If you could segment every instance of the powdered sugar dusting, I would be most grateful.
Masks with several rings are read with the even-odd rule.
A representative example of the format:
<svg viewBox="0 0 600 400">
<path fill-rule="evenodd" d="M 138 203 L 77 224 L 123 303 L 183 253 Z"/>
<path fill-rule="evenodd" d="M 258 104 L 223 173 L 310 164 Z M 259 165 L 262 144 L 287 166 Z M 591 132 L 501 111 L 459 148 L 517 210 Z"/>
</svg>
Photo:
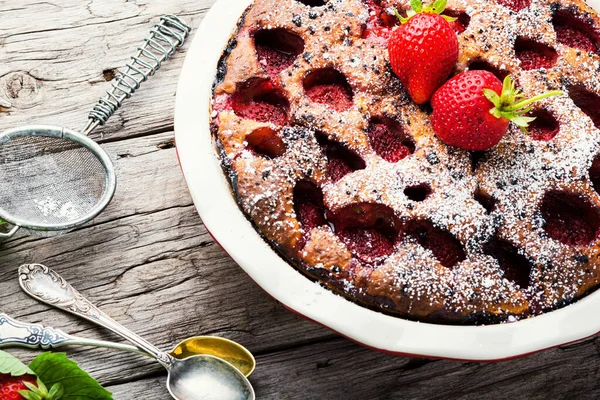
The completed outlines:
<svg viewBox="0 0 600 400">
<path fill-rule="evenodd" d="M 56 200 L 51 197 L 47 196 L 46 198 L 40 199 L 34 199 L 34 202 L 40 213 L 45 217 L 50 217 L 71 220 L 78 218 L 80 216 L 72 202 L 68 202 L 62 203 Z"/>
<path fill-rule="evenodd" d="M 572 246 L 550 238 L 539 207 L 545 195 L 551 191 L 576 194 L 600 210 L 600 198 L 590 182 L 589 169 L 600 150 L 600 133 L 589 116 L 577 107 L 567 93 L 575 84 L 600 95 L 600 55 L 579 51 L 557 43 L 551 20 L 557 6 L 545 0 L 535 2 L 517 13 L 495 3 L 482 0 L 448 1 L 448 9 L 470 15 L 469 27 L 459 35 L 460 51 L 457 73 L 477 60 L 511 74 L 526 96 L 557 89 L 566 92 L 563 96 L 546 99 L 534 107 L 551 112 L 561 128 L 552 141 L 537 141 L 512 126 L 503 140 L 476 164 L 471 153 L 443 145 L 433 134 L 427 113 L 410 102 L 402 86 L 389 69 L 385 45 L 362 37 L 364 23 L 375 14 L 373 2 L 356 0 L 330 0 L 325 7 L 309 7 L 292 0 L 256 0 L 237 36 L 237 44 L 226 61 L 227 73 L 216 87 L 212 113 L 214 128 L 225 156 L 222 160 L 231 173 L 232 184 L 241 206 L 263 235 L 277 247 L 294 265 L 341 293 L 365 305 L 408 317 L 430 321 L 486 323 L 513 321 L 567 304 L 593 289 L 600 283 L 598 245 Z M 333 226 L 321 226 L 305 233 L 295 216 L 293 193 L 297 181 L 309 180 L 322 188 L 325 205 L 331 213 L 360 204 L 379 204 L 391 208 L 403 228 L 412 221 L 429 221 L 436 228 L 458 239 L 466 257 L 451 268 L 443 267 L 432 248 L 425 248 L 416 237 L 400 233 L 392 254 L 376 265 L 362 264 L 338 237 Z M 253 51 L 252 32 L 258 29 L 284 28 L 304 39 L 304 52 L 274 80 L 290 104 L 290 119 L 286 127 L 239 118 L 227 104 L 227 99 L 243 82 L 269 78 Z M 328 105 L 313 102 L 304 94 L 303 79 L 310 71 L 329 68 L 341 72 L 353 90 L 353 106 L 339 113 Z M 414 153 L 395 163 L 386 162 L 373 151 L 369 142 L 370 121 L 376 117 L 393 117 L 416 145 Z M 364 160 L 366 167 L 352 172 L 335 182 L 328 177 L 328 162 L 317 140 L 318 134 L 353 151 Z M 560 56 L 553 68 L 522 71 L 513 44 L 521 36 L 554 47 Z M 268 160 L 249 151 L 244 137 L 255 129 L 267 126 L 278 131 L 287 148 L 283 156 Z M 518 253 L 505 255 L 507 261 L 523 256 L 532 266 L 527 288 L 510 279 L 501 261 L 491 256 L 486 246 L 495 241 L 509 243 Z M 409 186 L 427 185 L 432 191 L 422 202 L 410 199 L 404 191 Z M 474 198 L 476 191 L 494 200 L 490 213 Z M 381 2 L 384 9 L 392 5 L 405 10 L 409 1 Z M 600 27 L 600 20 L 587 7 L 568 0 L 582 9 Z"/>
</svg>

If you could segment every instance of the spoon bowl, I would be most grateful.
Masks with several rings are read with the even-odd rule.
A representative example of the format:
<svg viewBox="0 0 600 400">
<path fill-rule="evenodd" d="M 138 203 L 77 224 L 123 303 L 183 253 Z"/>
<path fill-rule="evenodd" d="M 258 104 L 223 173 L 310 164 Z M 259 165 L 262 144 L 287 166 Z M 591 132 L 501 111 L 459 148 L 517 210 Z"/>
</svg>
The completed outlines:
<svg viewBox="0 0 600 400">
<path fill-rule="evenodd" d="M 152 357 L 149 353 L 135 346 L 125 344 L 79 337 L 67 333 L 55 328 L 38 324 L 19 321 L 4 313 L 0 313 L 0 348 L 14 346 L 18 347 L 52 349 L 64 346 L 90 346 L 107 348 L 136 353 Z M 179 344 L 168 354 L 172 357 L 180 360 L 199 355 L 208 355 L 217 357 L 231 364 L 247 377 L 254 371 L 255 363 L 254 357 L 245 347 L 231 340 L 210 336 L 199 336 L 186 339 Z"/>
<path fill-rule="evenodd" d="M 132 343 L 136 347 L 149 355 L 161 364 L 168 372 L 167 387 L 173 398 L 180 400 L 215 400 L 226 399 L 255 400 L 255 395 L 252 386 L 243 373 L 229 363 L 211 355 L 197 355 L 180 360 L 163 351 L 109 317 L 88 300 L 56 272 L 40 264 L 28 264 L 19 267 L 19 282 L 23 290 L 35 299 L 62 310 L 86 319 L 96 324 L 108 329 Z"/>
<path fill-rule="evenodd" d="M 232 371 L 237 371 L 232 365 L 216 357 L 209 355 L 196 355 L 174 362 L 169 372 L 169 377 L 167 383 L 167 388 L 173 397 L 182 400 L 192 399 L 221 400 L 243 400 L 254 399 L 254 393 L 252 387 L 248 385 L 246 379 L 239 373 L 232 373 Z M 202 390 L 207 387 L 212 387 L 212 392 L 210 397 L 201 395 Z"/>
<path fill-rule="evenodd" d="M 199 355 L 210 355 L 221 359 L 231 364 L 247 377 L 254 371 L 256 364 L 255 358 L 245 347 L 231 340 L 219 337 L 211 336 L 198 336 L 186 339 L 173 348 L 169 354 L 173 357 L 180 360 Z"/>
</svg>

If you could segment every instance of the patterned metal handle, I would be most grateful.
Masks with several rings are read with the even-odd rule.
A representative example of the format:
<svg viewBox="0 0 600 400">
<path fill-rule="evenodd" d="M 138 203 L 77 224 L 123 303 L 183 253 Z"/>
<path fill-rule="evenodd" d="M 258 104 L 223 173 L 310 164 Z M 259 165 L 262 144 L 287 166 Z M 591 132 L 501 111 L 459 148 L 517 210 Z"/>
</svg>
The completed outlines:
<svg viewBox="0 0 600 400">
<path fill-rule="evenodd" d="M 69 343 L 73 338 L 60 330 L 42 326 L 41 324 L 33 324 L 23 323 L 11 318 L 7 314 L 0 313 L 0 347 L 17 346 L 47 349 L 61 346 Z"/>
<path fill-rule="evenodd" d="M 83 317 L 89 320 L 95 321 L 102 317 L 109 318 L 101 311 L 85 298 L 59 275 L 45 266 L 40 264 L 30 264 L 19 267 L 19 277 L 20 285 L 26 293 L 40 301 L 63 310 L 70 312 Z"/>
<path fill-rule="evenodd" d="M 150 355 L 134 346 L 123 344 L 83 338 L 70 335 L 60 330 L 38 324 L 26 323 L 13 319 L 6 314 L 0 313 L 0 348 L 5 347 L 20 347 L 50 349 L 68 345 L 81 345 L 108 348 L 142 354 L 148 356 Z"/>
<path fill-rule="evenodd" d="M 106 96 L 100 99 L 89 115 L 89 120 L 83 132 L 86 136 L 99 125 L 103 125 L 119 108 L 124 100 L 130 98 L 143 82 L 156 73 L 164 61 L 168 59 L 182 45 L 192 29 L 184 21 L 173 15 L 166 15 L 160 18 L 160 22 L 152 29 L 149 37 L 145 39 L 144 44 L 132 58 L 124 71 L 119 72 Z"/>
<path fill-rule="evenodd" d="M 19 267 L 19 279 L 22 289 L 35 299 L 62 310 L 69 312 L 110 330 L 129 341 L 139 348 L 143 350 L 162 364 L 165 368 L 170 369 L 174 360 L 169 354 L 161 351 L 153 345 L 115 321 L 105 314 L 85 298 L 58 274 L 44 265 L 38 264 L 28 264 Z"/>
</svg>

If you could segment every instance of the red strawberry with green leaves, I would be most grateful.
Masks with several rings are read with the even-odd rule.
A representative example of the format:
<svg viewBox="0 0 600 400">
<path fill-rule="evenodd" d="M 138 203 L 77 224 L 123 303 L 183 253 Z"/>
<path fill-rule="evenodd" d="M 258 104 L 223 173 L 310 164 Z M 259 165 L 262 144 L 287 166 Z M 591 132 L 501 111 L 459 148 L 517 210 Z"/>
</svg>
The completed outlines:
<svg viewBox="0 0 600 400">
<path fill-rule="evenodd" d="M 551 91 L 524 101 L 521 91 L 516 89 L 509 75 L 502 82 L 491 72 L 483 70 L 471 70 L 457 75 L 444 84 L 434 95 L 431 103 L 433 110 L 431 121 L 436 135 L 446 144 L 473 151 L 486 150 L 496 145 L 507 131 L 510 121 L 525 131 L 528 125 L 534 118 L 525 116 L 531 109 L 529 105 L 534 102 L 550 96 L 562 95 L 562 91 Z"/>
<path fill-rule="evenodd" d="M 31 375 L 13 376 L 9 374 L 0 374 L 0 400 L 59 400 L 63 394 L 62 386 L 59 384 L 55 384 L 49 392 L 42 381 Z"/>
<path fill-rule="evenodd" d="M 19 393 L 20 391 L 27 390 L 27 388 L 24 383 L 28 382 L 35 385 L 36 378 L 32 376 L 27 375 L 21 376 L 15 376 L 4 374 L 0 376 L 0 400 L 18 400 L 25 399 Z"/>
<path fill-rule="evenodd" d="M 411 0 L 412 10 L 408 11 L 406 19 L 395 12 L 402 24 L 392 34 L 388 43 L 389 57 L 392 69 L 406 88 L 413 101 L 418 104 L 423 104 L 429 101 L 436 90 L 443 84 L 454 69 L 458 59 L 459 48 L 457 36 L 449 22 L 456 20 L 456 18 L 441 15 L 446 5 L 446 0 L 436 0 L 432 5 L 424 6 L 420 0 Z"/>
</svg>

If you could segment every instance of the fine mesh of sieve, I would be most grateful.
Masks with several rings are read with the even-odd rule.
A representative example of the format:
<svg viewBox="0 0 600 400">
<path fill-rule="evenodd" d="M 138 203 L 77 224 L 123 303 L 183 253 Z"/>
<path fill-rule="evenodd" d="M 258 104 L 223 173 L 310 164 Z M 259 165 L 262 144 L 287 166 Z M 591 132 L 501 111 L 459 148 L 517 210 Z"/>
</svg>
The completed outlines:
<svg viewBox="0 0 600 400">
<path fill-rule="evenodd" d="M 87 136 L 96 128 L 105 123 L 120 107 L 125 99 L 130 98 L 143 82 L 156 73 L 164 62 L 183 44 L 192 29 L 183 21 L 174 15 L 164 15 L 154 27 L 124 69 L 118 73 L 109 91 L 100 99 L 88 116 L 88 122 L 82 133 L 55 126 L 34 125 L 11 129 L 0 134 L 0 217 L 13 228 L 8 232 L 0 232 L 0 239 L 11 238 L 20 228 L 35 235 L 48 236 L 62 233 L 88 222 L 104 210 L 111 200 L 116 188 L 116 176 L 112 162 L 104 150 Z"/>
<path fill-rule="evenodd" d="M 23 225 L 33 227 L 52 225 L 60 226 L 67 225 L 90 214 L 102 199 L 107 189 L 107 178 L 108 172 L 97 156 L 87 148 L 73 141 L 57 137 L 39 136 L 12 137 L 0 144 L 0 206 L 1 214 L 12 217 L 10 219 L 24 221 Z"/>
</svg>

